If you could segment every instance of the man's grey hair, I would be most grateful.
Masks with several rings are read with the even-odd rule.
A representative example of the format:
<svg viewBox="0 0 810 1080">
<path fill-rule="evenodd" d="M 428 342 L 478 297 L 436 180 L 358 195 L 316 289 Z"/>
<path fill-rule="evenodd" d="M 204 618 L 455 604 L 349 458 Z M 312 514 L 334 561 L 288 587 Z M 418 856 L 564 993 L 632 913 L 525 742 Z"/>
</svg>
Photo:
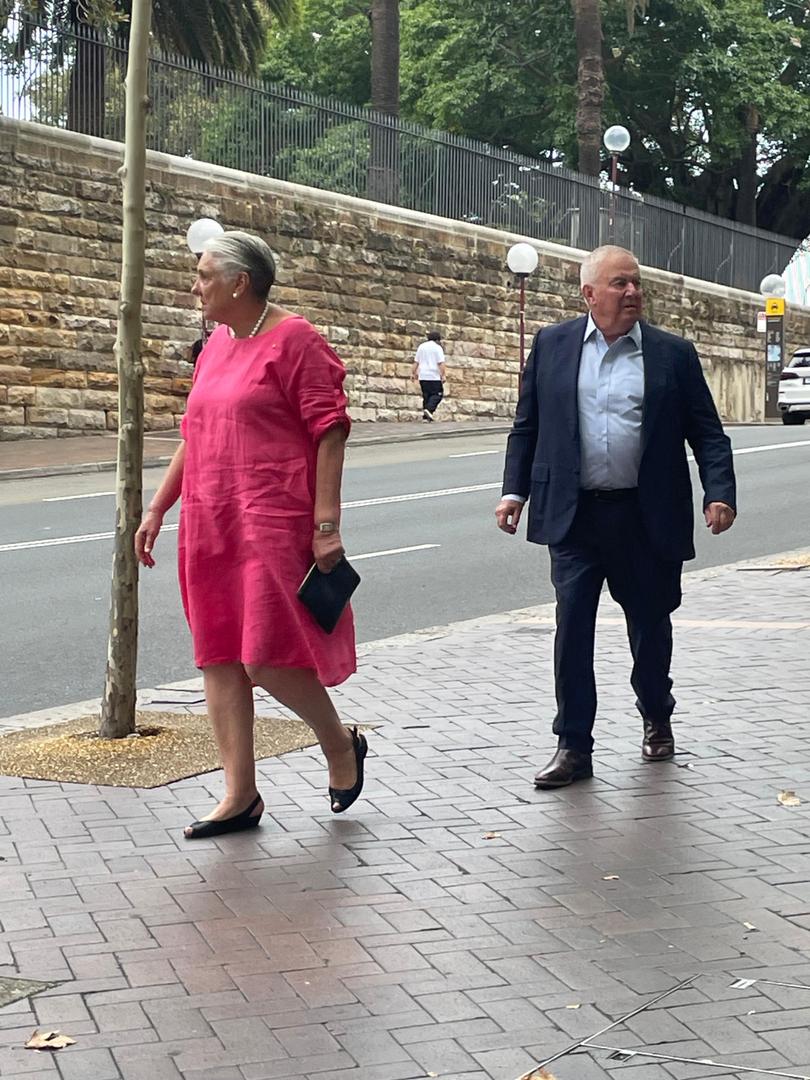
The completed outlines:
<svg viewBox="0 0 810 1080">
<path fill-rule="evenodd" d="M 203 246 L 203 250 L 211 255 L 228 278 L 236 278 L 241 272 L 248 275 L 253 293 L 261 299 L 266 299 L 270 289 L 274 283 L 276 274 L 275 260 L 268 244 L 258 236 L 241 231 L 226 231 L 207 240 Z"/>
<path fill-rule="evenodd" d="M 598 275 L 601 264 L 608 256 L 619 254 L 628 255 L 637 263 L 636 257 L 628 249 L 615 245 L 604 245 L 596 248 L 585 256 L 581 265 L 580 274 L 580 282 L 581 286 L 593 284 Z"/>
</svg>

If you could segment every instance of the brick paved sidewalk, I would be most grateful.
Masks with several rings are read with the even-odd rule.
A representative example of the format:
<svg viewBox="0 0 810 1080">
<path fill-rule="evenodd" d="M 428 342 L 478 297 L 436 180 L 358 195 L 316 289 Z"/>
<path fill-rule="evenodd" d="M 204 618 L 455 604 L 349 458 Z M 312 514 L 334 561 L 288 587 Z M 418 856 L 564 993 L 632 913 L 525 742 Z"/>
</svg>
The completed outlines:
<svg viewBox="0 0 810 1080">
<path fill-rule="evenodd" d="M 93 472 L 114 471 L 117 448 L 117 436 L 113 434 L 61 437 L 0 442 L 0 480 Z M 372 445 L 482 434 L 507 433 L 512 424 L 504 420 L 481 419 L 476 421 L 437 421 L 432 424 L 401 422 L 357 422 L 350 437 L 352 446 Z M 144 467 L 164 466 L 169 462 L 179 439 L 178 431 L 147 433 L 144 439 Z"/>
<path fill-rule="evenodd" d="M 768 1076 L 810 1077 L 810 869 L 808 741 L 810 625 L 808 573 L 725 569 L 690 576 L 676 630 L 677 760 L 654 766 L 639 763 L 640 723 L 633 710 L 624 629 L 609 605 L 599 631 L 600 714 L 596 778 L 563 791 L 535 793 L 529 781 L 550 751 L 552 621 L 549 608 L 459 624 L 365 647 L 360 674 L 338 694 L 345 719 L 375 725 L 366 797 L 347 817 L 328 813 L 322 764 L 315 752 L 299 752 L 260 765 L 269 814 L 260 832 L 187 845 L 180 830 L 222 790 L 219 773 L 148 792 L 0 779 L 0 975 L 58 982 L 53 988 L 0 1009 L 0 1076 L 5 1080 L 397 1080 L 433 1076 L 465 1080 L 514 1080 L 544 1060 L 556 1080 L 727 1080 Z M 77 1044 L 53 1056 L 20 1048 L 35 1026 L 65 1030 Z M 194 707 L 200 696 L 189 686 L 150 695 Z M 802 805 L 780 806 L 778 792 L 795 789 Z"/>
</svg>

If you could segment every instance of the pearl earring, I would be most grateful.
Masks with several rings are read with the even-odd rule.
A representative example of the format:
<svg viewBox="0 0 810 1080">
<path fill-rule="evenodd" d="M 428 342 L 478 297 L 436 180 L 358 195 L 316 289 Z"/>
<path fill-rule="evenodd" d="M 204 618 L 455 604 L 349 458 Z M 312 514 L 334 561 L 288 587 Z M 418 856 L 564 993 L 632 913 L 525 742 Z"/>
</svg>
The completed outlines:
<svg viewBox="0 0 810 1080">
<path fill-rule="evenodd" d="M 239 293 L 235 292 L 232 295 L 233 300 L 238 298 L 238 294 Z"/>
</svg>

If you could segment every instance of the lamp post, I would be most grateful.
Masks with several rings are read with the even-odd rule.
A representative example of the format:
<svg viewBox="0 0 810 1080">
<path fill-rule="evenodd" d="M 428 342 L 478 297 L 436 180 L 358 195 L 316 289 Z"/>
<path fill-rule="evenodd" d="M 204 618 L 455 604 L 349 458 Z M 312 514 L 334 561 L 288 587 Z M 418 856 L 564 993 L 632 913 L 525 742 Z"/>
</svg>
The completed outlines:
<svg viewBox="0 0 810 1080">
<path fill-rule="evenodd" d="M 525 363 L 525 285 L 527 277 L 535 270 L 538 264 L 538 254 L 536 250 L 530 243 L 520 242 L 513 245 L 507 253 L 507 265 L 509 269 L 516 277 L 519 283 L 519 371 L 522 379 Z"/>
<path fill-rule="evenodd" d="M 603 137 L 603 142 L 611 157 L 611 184 L 609 222 L 610 243 L 615 243 L 615 221 L 618 157 L 628 149 L 631 139 L 629 131 L 623 125 L 613 125 L 606 130 Z"/>
<path fill-rule="evenodd" d="M 773 273 L 763 278 L 760 284 L 760 292 L 765 299 L 766 323 L 765 346 L 766 350 L 765 387 L 765 399 L 764 414 L 766 418 L 774 418 L 779 415 L 778 404 L 778 392 L 784 354 L 784 326 L 786 282 L 782 275 Z"/>
<path fill-rule="evenodd" d="M 211 218 L 204 217 L 193 221 L 187 230 L 186 239 L 187 246 L 198 261 L 203 251 L 206 241 L 224 232 L 223 225 Z M 201 308 L 201 339 L 204 345 L 207 339 L 208 333 L 204 313 Z"/>
</svg>

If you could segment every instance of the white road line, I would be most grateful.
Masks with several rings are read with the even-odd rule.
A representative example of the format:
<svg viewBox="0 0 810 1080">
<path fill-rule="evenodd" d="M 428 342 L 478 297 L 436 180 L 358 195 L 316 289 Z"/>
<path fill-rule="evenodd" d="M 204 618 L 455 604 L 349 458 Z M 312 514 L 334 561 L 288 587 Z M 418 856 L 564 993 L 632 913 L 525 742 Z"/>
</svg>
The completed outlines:
<svg viewBox="0 0 810 1080">
<path fill-rule="evenodd" d="M 450 454 L 448 458 L 465 458 L 501 454 L 505 453 L 503 449 L 498 449 L 496 450 L 491 450 L 485 451 Z"/>
<path fill-rule="evenodd" d="M 358 500 L 344 503 L 342 508 L 347 509 L 445 496 L 487 490 L 493 490 L 501 485 L 498 483 L 485 484 L 423 492 L 365 500 Z M 810 439 L 733 449 L 734 456 L 757 453 L 783 450 L 789 448 L 810 446 Z M 43 498 L 43 502 L 59 502 L 115 495 L 114 490 L 77 495 Z M 503 454 L 502 449 L 449 455 L 450 458 L 463 458 Z M 693 457 L 689 454 L 689 460 L 694 461 Z"/>
<path fill-rule="evenodd" d="M 362 560 L 395 555 L 431 549 L 437 549 L 442 545 L 436 544 L 422 544 L 401 548 L 384 550 L 356 555 L 349 554 L 349 558 L 352 563 Z"/>
<path fill-rule="evenodd" d="M 112 531 L 98 533 L 52 538 L 41 540 L 29 541 L 0 545 L 0 553 L 5 552 L 50 547 L 105 540 L 110 540 L 115 536 Z M 179 527 L 177 524 L 163 525 L 162 532 L 170 532 L 177 531 Z"/>
<path fill-rule="evenodd" d="M 770 444 L 766 445 L 741 448 L 733 451 L 735 457 L 740 455 L 747 454 L 786 449 L 794 447 L 801 447 L 810 446 L 810 440 L 798 440 L 777 444 Z"/>
<path fill-rule="evenodd" d="M 346 502 L 342 504 L 342 509 L 351 509 L 463 494 L 495 489 L 501 486 L 499 482 L 454 488 Z M 108 532 L 62 537 L 58 537 L 0 545 L 0 553 L 4 552 L 57 546 L 112 539 L 115 533 Z M 163 532 L 176 531 L 179 525 L 163 525 Z"/>
<path fill-rule="evenodd" d="M 86 542 L 109 540 L 115 535 L 111 532 L 84 535 L 0 545 L 0 552 L 14 551 L 27 549 L 58 546 Z M 352 562 L 369 559 L 439 548 L 440 544 L 429 543 L 393 549 L 389 549 L 349 556 Z M 178 531 L 179 524 L 169 524 L 162 527 L 161 533 Z"/>
<path fill-rule="evenodd" d="M 68 501 L 101 497 L 109 496 L 113 496 L 117 493 L 114 491 L 106 491 L 102 492 L 98 492 L 67 496 L 42 498 L 42 501 L 48 503 Z"/>
<path fill-rule="evenodd" d="M 501 488 L 501 482 L 489 483 L 442 489 L 344 502 L 341 507 L 345 510 L 392 504 L 494 490 Z M 63 545 L 102 540 L 113 539 L 114 532 L 89 534 L 0 545 L 0 552 L 59 546 Z M 802 446 L 810 446 L 810 439 L 797 441 L 744 448 L 734 451 L 735 456 Z M 52 498 L 43 501 L 65 501 L 71 498 L 88 498 L 94 495 L 82 495 L 80 496 Z M 176 531 L 178 524 L 163 526 L 163 532 Z M 115 493 L 103 492 L 95 494 L 101 496 Z"/>
<path fill-rule="evenodd" d="M 501 488 L 501 483 L 498 482 L 427 491 L 346 502 L 342 504 L 342 509 L 349 509 L 427 499 L 491 490 Z"/>
</svg>

